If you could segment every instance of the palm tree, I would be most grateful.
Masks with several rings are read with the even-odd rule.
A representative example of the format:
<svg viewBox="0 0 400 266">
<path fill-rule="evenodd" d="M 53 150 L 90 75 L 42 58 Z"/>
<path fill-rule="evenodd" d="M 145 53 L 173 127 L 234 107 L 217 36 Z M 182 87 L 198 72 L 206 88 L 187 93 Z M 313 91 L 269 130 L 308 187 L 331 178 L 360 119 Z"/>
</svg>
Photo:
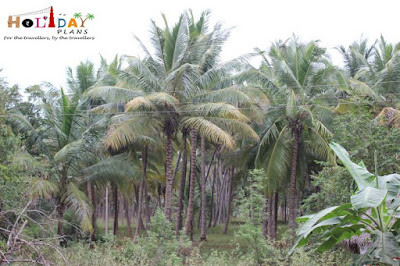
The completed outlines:
<svg viewBox="0 0 400 266">
<path fill-rule="evenodd" d="M 355 51 L 357 47 L 353 49 L 353 55 L 360 63 L 357 72 L 347 80 L 346 77 L 340 77 L 341 83 L 341 89 L 343 96 L 334 112 L 341 113 L 351 111 L 359 105 L 360 103 L 371 108 L 371 111 L 377 114 L 384 108 L 394 106 L 398 101 L 398 97 L 396 89 L 396 85 L 400 73 L 399 44 L 393 44 L 389 43 L 381 36 L 372 47 L 368 49 L 368 53 L 364 51 L 364 57 L 361 53 L 364 47 L 360 44 L 359 51 Z M 348 61 L 348 54 L 345 54 L 345 61 Z M 368 54 L 368 58 L 362 59 Z"/>
<path fill-rule="evenodd" d="M 342 45 L 336 48 L 341 54 L 343 56 L 346 70 L 351 78 L 354 78 L 360 69 L 368 66 L 372 59 L 374 55 L 375 44 L 370 46 L 368 44 L 368 39 L 362 38 L 357 42 L 354 42 L 347 48 Z"/>
<path fill-rule="evenodd" d="M 83 94 L 91 87 L 96 83 L 94 65 L 92 62 L 86 61 L 87 62 L 82 62 L 76 67 L 75 74 L 71 67 L 67 68 L 67 83 L 71 91 Z M 96 186 L 91 184 L 91 182 L 87 182 L 87 191 L 88 197 L 92 205 L 92 214 L 91 221 L 93 229 L 91 233 L 91 241 L 95 241 L 96 237 L 96 222 L 97 218 L 96 213 L 97 205 L 96 190 Z M 85 102 L 83 98 L 80 110 L 84 114 L 82 115 L 83 121 L 83 126 L 88 128 L 96 124 L 101 118 L 97 117 L 90 112 L 93 104 L 97 104 L 95 102 L 87 101 Z M 97 148 L 95 153 L 99 154 L 101 153 L 99 144 L 92 148 Z M 100 76 L 96 77 L 100 80 Z"/>
<path fill-rule="evenodd" d="M 319 47 L 315 41 L 305 44 L 299 43 L 295 36 L 285 43 L 279 42 L 272 46 L 269 52 L 271 64 L 267 58 L 261 70 L 261 78 L 255 80 L 267 80 L 274 85 L 269 94 L 272 95 L 271 100 L 276 105 L 266 114 L 266 127 L 261 137 L 256 160 L 258 166 L 265 169 L 267 178 L 267 193 L 271 196 L 282 187 L 290 169 L 289 190 L 289 225 L 292 229 L 296 224 L 297 209 L 296 205 L 298 177 L 303 177 L 307 170 L 307 162 L 310 158 L 327 159 L 329 150 L 328 143 L 331 134 L 325 124 L 332 111 L 321 104 L 328 102 L 330 97 L 335 90 L 334 77 L 336 71 L 325 57 L 325 50 Z"/>
<path fill-rule="evenodd" d="M 87 14 L 85 19 L 82 18 L 82 13 L 77 12 L 77 13 L 74 14 L 74 18 L 79 18 L 81 21 L 81 26 L 79 27 L 84 27 L 84 23 L 85 23 L 87 19 L 92 20 L 94 19 L 94 15 L 89 13 Z"/>
<path fill-rule="evenodd" d="M 76 14 L 75 12 L 73 16 L 75 17 L 73 18 L 78 18 L 82 17 L 82 13 L 78 12 Z"/>
<path fill-rule="evenodd" d="M 190 181 L 193 185 L 189 194 L 189 202 L 185 230 L 187 234 L 192 233 L 193 214 L 193 202 L 196 171 L 194 167 L 196 162 L 193 156 L 196 154 L 193 135 L 200 134 L 207 141 L 230 148 L 234 146 L 235 141 L 232 135 L 241 133 L 245 136 L 258 137 L 248 124 L 248 118 L 242 114 L 238 108 L 232 105 L 247 101 L 246 105 L 252 101 L 242 90 L 239 86 L 235 86 L 232 80 L 228 79 L 227 68 L 215 64 L 220 53 L 220 47 L 228 34 L 218 25 L 209 34 L 206 30 L 206 23 L 193 23 L 186 13 L 181 16 L 179 21 L 173 30 L 169 30 L 167 22 L 164 30 L 153 24 L 153 43 L 156 53 L 153 55 L 142 45 L 147 57 L 143 60 L 133 57 L 127 58 L 129 65 L 127 69 L 120 72 L 118 87 L 100 87 L 92 89 L 88 94 L 93 97 L 101 97 L 110 103 L 99 108 L 106 110 L 115 110 L 116 105 L 124 103 L 124 111 L 138 117 L 145 117 L 151 121 L 159 121 L 165 140 L 165 203 L 164 212 L 167 219 L 171 219 L 172 183 L 173 136 L 180 131 L 190 131 L 192 138 L 191 148 L 192 164 Z M 181 209 L 178 217 L 182 220 Z M 204 18 L 208 13 L 203 13 Z"/>
<path fill-rule="evenodd" d="M 74 208 L 80 214 L 82 221 L 82 229 L 92 231 L 92 225 L 90 219 L 91 209 L 86 196 L 79 188 L 80 184 L 77 169 L 81 168 L 83 164 L 93 161 L 93 151 L 88 147 L 92 147 L 98 141 L 98 123 L 86 128 L 82 123 L 80 112 L 80 105 L 81 91 L 75 91 L 71 96 L 67 96 L 62 89 L 59 91 L 52 87 L 47 93 L 43 93 L 42 103 L 43 123 L 38 127 L 34 127 L 24 115 L 17 111 L 11 114 L 14 128 L 33 140 L 40 149 L 41 153 L 45 155 L 52 168 L 50 177 L 46 179 L 40 179 L 35 182 L 32 195 L 40 197 L 51 197 L 56 199 L 57 204 L 58 224 L 57 231 L 58 235 L 63 236 L 63 218 L 66 208 Z"/>
</svg>

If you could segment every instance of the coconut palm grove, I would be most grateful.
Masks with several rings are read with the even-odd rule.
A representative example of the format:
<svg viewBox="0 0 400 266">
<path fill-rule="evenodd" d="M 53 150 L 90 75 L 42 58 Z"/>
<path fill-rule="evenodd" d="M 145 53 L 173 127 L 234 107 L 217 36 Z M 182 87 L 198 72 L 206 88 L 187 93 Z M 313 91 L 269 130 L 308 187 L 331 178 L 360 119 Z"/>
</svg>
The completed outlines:
<svg viewBox="0 0 400 266">
<path fill-rule="evenodd" d="M 100 56 L 97 63 L 83 59 L 79 66 L 67 67 L 65 87 L 56 87 L 49 83 L 35 84 L 25 88 L 7 83 L 7 77 L 1 76 L 0 89 L 0 265 L 308 265 L 400 265 L 400 92 L 400 43 L 389 43 L 383 35 L 376 40 L 358 39 L 349 46 L 337 47 L 344 65 L 333 65 L 329 52 L 316 40 L 304 40 L 295 35 L 268 44 L 227 62 L 221 60 L 221 54 L 229 45 L 230 25 L 211 24 L 209 10 L 196 17 L 189 9 L 176 18 L 164 18 L 165 24 L 150 23 L 150 40 L 141 40 L 142 36 L 135 37 L 141 48 L 142 57 L 117 55 L 111 61 Z"/>
</svg>

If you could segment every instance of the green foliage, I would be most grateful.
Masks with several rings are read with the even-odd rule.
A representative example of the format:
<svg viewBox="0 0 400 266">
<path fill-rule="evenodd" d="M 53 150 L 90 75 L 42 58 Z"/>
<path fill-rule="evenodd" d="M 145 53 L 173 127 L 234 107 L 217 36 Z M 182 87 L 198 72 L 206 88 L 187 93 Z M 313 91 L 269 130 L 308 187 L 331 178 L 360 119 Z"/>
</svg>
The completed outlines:
<svg viewBox="0 0 400 266">
<path fill-rule="evenodd" d="M 291 251 L 297 246 L 302 246 L 307 244 L 313 232 L 317 234 L 322 233 L 323 242 L 319 245 L 318 250 L 322 252 L 328 250 L 343 240 L 348 239 L 354 236 L 359 236 L 363 233 L 368 234 L 371 243 L 367 245 L 367 251 L 359 257 L 356 263 L 362 265 L 368 263 L 372 264 L 377 263 L 384 263 L 398 266 L 398 262 L 394 259 L 400 256 L 400 248 L 398 236 L 400 233 L 400 224 L 398 220 L 400 201 L 397 197 L 400 190 L 400 174 L 394 174 L 383 176 L 374 175 L 368 172 L 363 163 L 356 164 L 351 161 L 347 152 L 343 147 L 335 143 L 331 143 L 331 147 L 349 172 L 357 184 L 358 188 L 357 192 L 349 198 L 351 202 L 338 206 L 331 207 L 312 215 L 301 217 L 297 220 L 306 222 L 298 229 L 297 234 L 298 238 Z"/>
<path fill-rule="evenodd" d="M 260 225 L 262 221 L 265 214 L 263 210 L 265 203 L 264 195 L 265 191 L 263 184 L 266 178 L 265 173 L 263 169 L 253 169 L 248 172 L 248 186 L 244 186 L 238 193 L 238 209 L 240 217 L 246 220 L 250 218 L 251 222 L 254 224 Z"/>
<path fill-rule="evenodd" d="M 334 137 L 333 140 L 339 143 L 349 151 L 351 151 L 351 159 L 357 162 L 363 161 L 367 168 L 372 169 L 374 168 L 374 150 L 379 154 L 378 169 L 378 173 L 382 175 L 400 171 L 400 160 L 399 162 L 400 146 L 397 144 L 400 143 L 400 129 L 393 128 L 391 129 L 386 126 L 381 126 L 374 120 L 374 116 L 367 110 L 363 108 L 358 108 L 357 112 L 340 115 L 336 117 L 333 124 Z"/>
<path fill-rule="evenodd" d="M 265 239 L 263 235 L 262 236 L 261 226 L 257 226 L 248 222 L 243 225 L 241 225 L 239 229 L 235 234 L 235 239 L 237 240 L 240 238 L 243 243 L 248 247 L 247 251 L 244 255 L 249 257 L 258 264 L 261 264 L 268 258 L 272 255 L 271 246 Z"/>
<path fill-rule="evenodd" d="M 171 224 L 165 217 L 162 210 L 158 209 L 152 218 L 151 223 L 151 228 L 147 236 L 141 236 L 133 241 L 129 238 L 125 238 L 121 241 L 116 239 L 113 235 L 108 235 L 103 237 L 103 243 L 96 243 L 94 249 L 89 249 L 88 245 L 79 243 L 75 244 L 65 250 L 66 256 L 71 265 L 150 265 L 182 265 L 185 257 L 190 254 L 192 247 L 191 243 L 183 233 L 180 237 L 176 237 L 174 232 L 171 228 Z M 54 260 L 61 260 L 55 256 Z"/>
<path fill-rule="evenodd" d="M 326 208 L 330 206 L 343 204 L 347 202 L 349 197 L 351 196 L 353 192 L 354 182 L 349 173 L 343 167 L 337 166 L 332 166 L 326 163 L 321 163 L 324 167 L 319 173 L 311 177 L 313 179 L 312 183 L 318 190 L 318 192 L 312 194 L 306 198 L 302 202 L 301 209 L 305 214 L 309 214 L 317 212 L 322 209 Z"/>
<path fill-rule="evenodd" d="M 15 137 L 11 130 L 11 129 L 8 125 L 4 124 L 4 120 L 1 116 L 1 111 L 0 114 L 0 163 L 5 163 L 8 159 L 9 161 L 10 157 L 16 149 L 19 143 L 19 138 Z"/>
<path fill-rule="evenodd" d="M 162 28 L 152 21 L 150 50 L 137 38 L 145 54 L 143 58 L 124 56 L 109 64 L 102 58 L 97 74 L 93 62 L 82 62 L 75 70 L 67 68 L 67 89 L 57 89 L 48 84 L 26 88 L 24 98 L 18 86 L 9 87 L 0 77 L 0 228 L 9 228 L 22 206 L 31 197 L 39 210 L 34 214 L 28 213 L 29 221 L 45 222 L 46 226 L 28 223 L 22 232 L 33 238 L 53 237 L 54 225 L 46 223 L 47 215 L 63 217 L 63 235 L 72 240 L 64 251 L 71 265 L 233 265 L 300 265 L 343 264 L 348 262 L 347 254 L 337 249 L 321 257 L 316 251 L 325 251 L 343 240 L 365 233 L 371 247 L 360 259 L 360 263 L 395 263 L 392 258 L 400 256 L 399 236 L 400 176 L 392 173 L 399 171 L 400 131 L 393 122 L 383 126 L 375 117 L 382 107 L 399 107 L 397 82 L 400 76 L 400 45 L 387 43 L 383 37 L 372 47 L 363 39 L 347 48 L 338 48 L 345 59 L 345 69 L 341 70 L 332 65 L 325 48 L 319 46 L 319 41 L 300 42 L 297 36 L 272 44 L 268 52 L 255 50 L 263 59 L 261 67 L 256 69 L 246 62 L 250 55 L 220 65 L 219 58 L 230 31 L 217 24 L 209 30 L 209 11 L 204 11 L 196 22 L 192 11 L 184 11 L 175 25 L 168 24 L 165 14 Z M 82 242 L 82 230 L 92 232 L 92 205 L 86 193 L 84 183 L 90 180 L 97 196 L 101 195 L 101 185 L 112 182 L 121 192 L 132 195 L 132 184 L 147 179 L 145 203 L 164 194 L 166 214 L 170 210 L 169 202 L 175 202 L 171 168 L 176 164 L 173 181 L 182 167 L 174 154 L 180 148 L 182 132 L 194 129 L 207 140 L 206 152 L 216 149 L 214 162 L 205 156 L 210 170 L 215 167 L 214 181 L 219 182 L 214 195 L 220 203 L 216 207 L 218 217 L 224 217 L 224 168 L 233 166 L 235 173 L 234 188 L 244 185 L 233 197 L 237 198 L 238 206 L 233 212 L 242 223 L 233 240 L 237 247 L 234 251 L 214 251 L 207 256 L 200 253 L 202 242 L 195 248 L 183 233 L 176 236 L 171 224 L 158 208 L 152 219 L 149 231 L 134 240 L 105 236 L 102 243 L 94 243 L 94 250 Z M 316 214 L 300 218 L 305 224 L 299 229 L 297 246 L 305 246 L 313 233 L 323 233 L 322 237 L 311 239 L 317 244 L 294 250 L 292 256 L 286 255 L 293 239 L 279 235 L 276 243 L 262 237 L 261 224 L 265 215 L 265 197 L 279 191 L 280 203 L 286 212 L 287 187 L 291 185 L 289 200 L 291 225 L 297 203 L 294 196 L 307 194 L 300 191 L 316 160 L 328 161 L 312 179 L 317 191 L 303 201 L 303 212 Z M 332 138 L 346 147 L 351 155 L 339 145 L 331 146 L 346 169 L 336 165 L 328 143 Z M 375 167 L 374 150 L 379 154 L 376 173 L 372 174 L 366 169 Z M 331 107 L 337 105 L 336 113 L 346 113 L 335 117 Z M 143 154 L 138 154 L 145 146 L 147 167 Z M 202 206 L 213 206 L 213 202 L 203 202 Z M 6 244 L 0 239 L 0 246 L 5 249 Z M 229 240 L 228 234 L 218 240 Z M 106 137 L 102 137 L 110 123 Z M 190 173 L 198 173 L 191 166 Z M 191 145 L 192 155 L 197 151 Z M 195 197 L 197 208 L 200 199 Z M 88 20 L 95 17 L 87 14 Z"/>
<path fill-rule="evenodd" d="M 293 237 L 288 234 L 284 234 L 280 240 L 274 241 L 264 238 L 260 229 L 260 226 L 255 226 L 250 223 L 246 223 L 240 226 L 239 230 L 235 233 L 235 237 L 233 241 L 238 242 L 235 252 L 239 262 L 245 263 L 248 265 L 274 265 L 285 266 L 294 265 L 298 266 L 309 265 L 345 265 L 349 262 L 350 254 L 340 249 L 327 252 L 326 256 L 321 256 L 316 250 L 315 246 L 297 249 L 294 253 L 289 256 L 288 251 L 293 242 Z"/>
<path fill-rule="evenodd" d="M 28 193 L 28 188 L 30 184 L 30 181 L 27 177 L 21 170 L 21 169 L 13 165 L 4 165 L 0 164 L 0 210 L 15 210 L 21 207 L 24 203 L 24 201 L 16 201 L 16 199 L 24 199 Z"/>
</svg>

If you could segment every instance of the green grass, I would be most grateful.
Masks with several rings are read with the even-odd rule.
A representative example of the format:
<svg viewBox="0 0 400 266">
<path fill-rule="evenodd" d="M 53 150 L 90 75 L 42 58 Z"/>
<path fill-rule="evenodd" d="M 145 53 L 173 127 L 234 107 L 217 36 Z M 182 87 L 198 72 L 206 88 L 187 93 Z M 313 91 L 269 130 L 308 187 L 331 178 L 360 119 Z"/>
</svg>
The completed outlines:
<svg viewBox="0 0 400 266">
<path fill-rule="evenodd" d="M 224 224 L 220 224 L 213 227 L 207 229 L 207 237 L 206 241 L 202 242 L 199 241 L 200 237 L 200 230 L 195 227 L 194 236 L 193 236 L 195 244 L 199 247 L 202 254 L 210 254 L 213 250 L 225 251 L 229 251 L 237 247 L 237 242 L 240 242 L 240 239 L 234 239 L 234 233 L 238 230 L 240 225 L 240 221 L 234 220 L 230 223 L 228 229 L 227 234 L 223 234 Z M 240 243 L 242 247 L 245 244 Z M 237 241 L 235 244 L 235 240 Z"/>
<path fill-rule="evenodd" d="M 197 227 L 197 223 L 195 224 L 194 233 L 193 237 L 195 246 L 199 247 L 202 254 L 209 254 L 213 251 L 230 251 L 236 248 L 238 243 L 240 244 L 241 250 L 244 251 L 246 250 L 246 243 L 239 238 L 235 237 L 235 233 L 239 228 L 243 221 L 239 219 L 232 218 L 228 228 L 227 234 L 223 234 L 224 224 L 219 224 L 215 227 L 207 228 L 207 240 L 200 243 L 200 231 Z M 120 218 L 117 239 L 132 238 L 135 231 L 136 224 L 134 219 L 132 226 L 132 234 L 129 234 L 127 227 L 126 219 L 121 220 Z M 97 225 L 98 238 L 104 235 L 104 228 L 105 230 L 104 220 L 98 218 Z M 287 230 L 287 224 L 283 222 L 278 221 L 277 235 L 280 236 Z M 109 223 L 109 228 L 108 232 L 111 233 L 113 232 L 113 220 L 114 219 L 110 218 Z"/>
</svg>

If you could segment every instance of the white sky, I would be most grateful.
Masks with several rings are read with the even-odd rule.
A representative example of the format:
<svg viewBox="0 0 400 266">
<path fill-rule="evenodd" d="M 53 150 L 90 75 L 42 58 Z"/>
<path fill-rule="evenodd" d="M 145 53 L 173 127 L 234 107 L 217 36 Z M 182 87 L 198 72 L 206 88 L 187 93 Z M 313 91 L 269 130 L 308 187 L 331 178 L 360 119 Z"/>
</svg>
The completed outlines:
<svg viewBox="0 0 400 266">
<path fill-rule="evenodd" d="M 0 66 L 3 70 L 0 76 L 5 77 L 10 85 L 18 84 L 22 87 L 48 81 L 57 86 L 63 86 L 65 82 L 65 67 L 70 66 L 74 67 L 81 61 L 88 59 L 96 63 L 99 62 L 99 53 L 110 60 L 117 54 L 140 55 L 140 50 L 131 34 L 139 36 L 147 44 L 150 19 L 156 20 L 162 26 L 161 13 L 166 13 L 170 25 L 174 24 L 180 13 L 185 9 L 192 8 L 197 16 L 203 9 L 211 9 L 213 21 L 222 21 L 226 27 L 235 27 L 222 55 L 224 61 L 252 51 L 254 47 L 266 48 L 274 41 L 288 38 L 294 33 L 305 41 L 316 39 L 322 40 L 322 45 L 328 48 L 334 62 L 340 65 L 341 59 L 333 48 L 341 44 L 347 45 L 360 38 L 361 33 L 372 42 L 382 34 L 390 42 L 400 42 L 399 29 L 399 12 L 400 2 L 385 0 L 378 1 L 334 0 L 297 0 L 257 1 L 253 0 L 241 1 L 197 0 L 160 0 L 130 1 L 115 0 L 111 1 L 75 0 L 62 1 L 24 0 L 12 1 L 0 0 Z M 49 29 L 8 29 L 7 22 L 9 15 L 38 10 L 51 6 L 55 8 L 56 20 L 59 13 L 65 13 L 69 16 L 76 12 L 93 13 L 96 19 L 85 23 L 90 35 L 97 38 L 93 41 L 76 40 L 60 41 L 18 40 L 4 40 L 4 36 L 23 35 L 48 35 Z"/>
</svg>

